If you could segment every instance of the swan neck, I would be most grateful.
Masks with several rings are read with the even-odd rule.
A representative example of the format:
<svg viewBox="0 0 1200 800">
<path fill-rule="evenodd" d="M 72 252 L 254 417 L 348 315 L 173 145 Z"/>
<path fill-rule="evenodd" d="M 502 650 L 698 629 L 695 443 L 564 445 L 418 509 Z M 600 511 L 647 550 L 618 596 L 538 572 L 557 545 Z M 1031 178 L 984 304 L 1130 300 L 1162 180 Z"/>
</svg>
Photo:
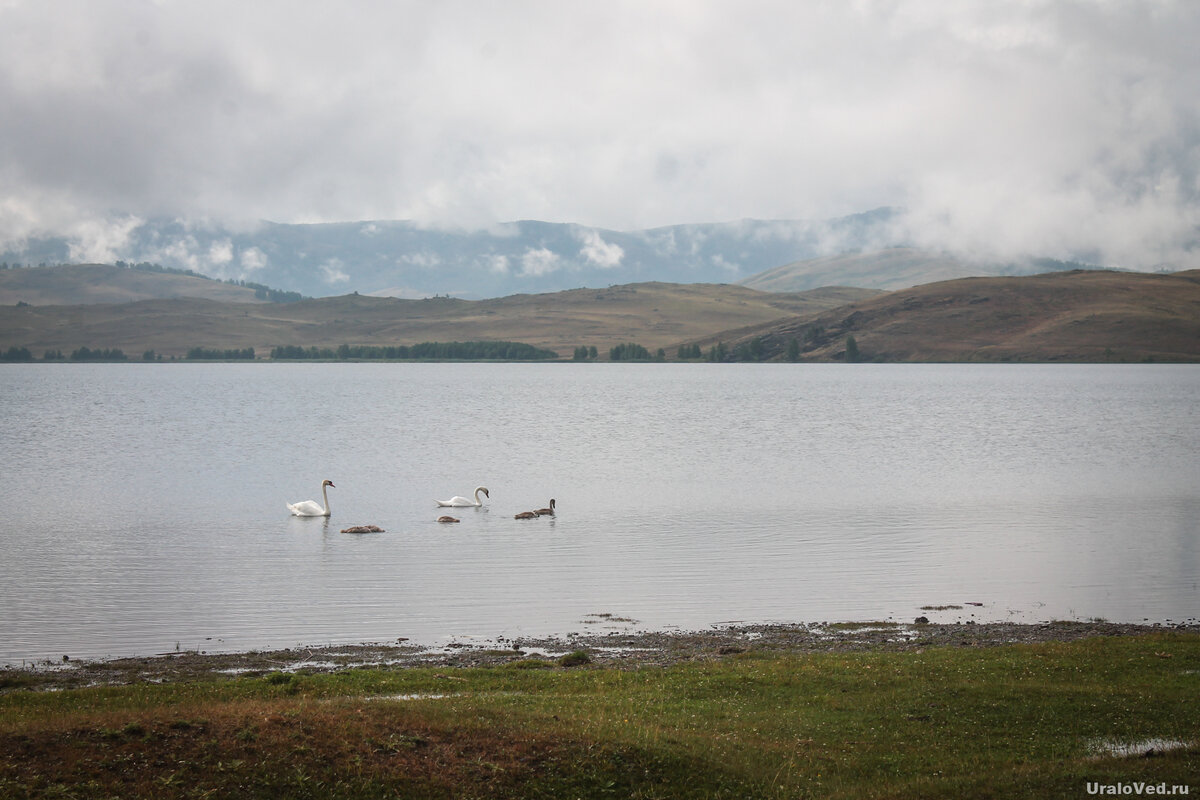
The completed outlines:
<svg viewBox="0 0 1200 800">
<path fill-rule="evenodd" d="M 323 504 L 324 506 L 323 511 L 325 516 L 329 516 L 330 514 L 329 504 L 327 494 L 328 485 L 323 483 L 322 486 Z"/>
</svg>

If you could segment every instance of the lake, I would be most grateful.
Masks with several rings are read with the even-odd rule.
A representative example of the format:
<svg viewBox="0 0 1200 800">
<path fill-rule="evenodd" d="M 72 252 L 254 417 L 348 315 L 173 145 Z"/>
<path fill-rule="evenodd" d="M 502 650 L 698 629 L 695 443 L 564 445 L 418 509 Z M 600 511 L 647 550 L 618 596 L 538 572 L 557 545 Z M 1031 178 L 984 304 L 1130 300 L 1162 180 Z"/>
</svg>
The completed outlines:
<svg viewBox="0 0 1200 800">
<path fill-rule="evenodd" d="M 695 629 L 730 623 L 933 619 L 1185 621 L 1200 610 L 1200 365 L 937 365 L 329 363 L 303 364 L 12 364 L 0 367 L 1 446 L 6 504 L 0 565 L 0 661 L 139 655 L 189 649 L 212 652 L 404 639 L 430 645 L 588 631 Z M 478 484 L 491 489 L 483 507 L 455 509 L 459 524 L 439 524 L 435 498 L 471 494 Z M 292 518 L 284 503 L 320 498 L 324 478 L 332 479 L 331 518 Z M 514 521 L 514 513 L 544 506 L 554 497 L 557 516 Z M 369 523 L 384 533 L 343 535 L 341 528 Z"/>
</svg>

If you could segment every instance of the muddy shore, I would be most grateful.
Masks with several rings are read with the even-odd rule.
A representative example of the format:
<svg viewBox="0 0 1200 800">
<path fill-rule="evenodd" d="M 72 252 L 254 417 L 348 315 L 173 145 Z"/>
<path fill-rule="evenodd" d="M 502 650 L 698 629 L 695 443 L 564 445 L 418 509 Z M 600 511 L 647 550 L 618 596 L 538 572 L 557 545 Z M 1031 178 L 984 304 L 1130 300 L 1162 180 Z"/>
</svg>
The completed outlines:
<svg viewBox="0 0 1200 800">
<path fill-rule="evenodd" d="M 551 662 L 565 654 L 583 651 L 592 665 L 622 668 L 656 667 L 685 662 L 726 658 L 753 651 L 788 653 L 876 650 L 916 650 L 929 647 L 983 647 L 1055 641 L 1069 641 L 1098 636 L 1132 636 L 1172 631 L 1200 633 L 1200 623 L 1191 620 L 1179 625 L 1149 625 L 1068 621 L 1041 623 L 822 623 L 779 625 L 743 625 L 688 632 L 618 632 L 575 634 L 557 638 L 524 638 L 483 643 L 454 643 L 435 649 L 404 642 L 337 645 L 236 653 L 204 653 L 189 651 L 145 657 L 82 661 L 46 662 L 0 669 L 0 692 L 21 689 L 51 690 L 89 686 L 213 679 L 281 672 L 318 673 L 358 668 L 399 669 L 417 667 L 460 667 L 497 666 L 518 660 L 541 659 Z"/>
</svg>

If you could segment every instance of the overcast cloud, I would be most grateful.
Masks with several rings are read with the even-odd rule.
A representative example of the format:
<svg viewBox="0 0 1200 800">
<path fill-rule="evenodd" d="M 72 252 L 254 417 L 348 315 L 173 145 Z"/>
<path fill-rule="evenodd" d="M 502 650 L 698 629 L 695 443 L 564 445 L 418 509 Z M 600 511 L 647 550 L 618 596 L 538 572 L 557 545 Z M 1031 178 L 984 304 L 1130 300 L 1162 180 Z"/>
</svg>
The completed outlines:
<svg viewBox="0 0 1200 800">
<path fill-rule="evenodd" d="M 78 236 L 80 249 L 112 245 L 140 219 L 166 216 L 234 223 L 412 219 L 433 225 L 475 227 L 521 218 L 622 229 L 746 218 L 826 218 L 892 205 L 908 210 L 898 238 L 985 255 L 1081 256 L 1131 267 L 1200 267 L 1200 251 L 1190 251 L 1200 219 L 1200 4 L 1191 0 L 859 0 L 739 2 L 291 2 L 204 0 L 0 0 L 0 244 L 47 232 Z M 552 270 L 556 265 L 532 252 L 519 269 Z M 585 240 L 591 258 L 614 259 L 620 254 Z"/>
</svg>

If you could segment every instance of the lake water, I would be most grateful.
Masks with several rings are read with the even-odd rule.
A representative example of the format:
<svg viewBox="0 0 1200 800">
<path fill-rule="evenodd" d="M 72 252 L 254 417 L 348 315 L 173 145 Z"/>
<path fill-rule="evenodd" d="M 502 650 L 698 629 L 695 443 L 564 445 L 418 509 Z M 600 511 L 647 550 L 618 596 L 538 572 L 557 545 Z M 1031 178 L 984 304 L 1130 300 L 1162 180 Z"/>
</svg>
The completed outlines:
<svg viewBox="0 0 1200 800">
<path fill-rule="evenodd" d="M 1187 365 L 786 365 L 472 364 L 228 364 L 8 365 L 0 368 L 0 444 L 6 505 L 0 541 L 0 662 L 148 654 L 183 649 L 221 651 L 400 639 L 428 643 L 619 629 L 693 629 L 726 623 L 933 619 L 1183 621 L 1200 611 L 1200 367 Z M 434 499 L 469 494 L 481 483 L 492 491 L 484 507 L 454 510 L 458 525 L 438 525 Z M 284 503 L 319 497 L 324 478 L 332 479 L 330 519 L 290 517 Z M 518 522 L 513 513 L 546 505 L 554 497 L 558 516 Z M 385 533 L 356 535 L 338 532 L 358 523 L 380 525 Z M 962 610 L 922 611 L 921 606 L 954 604 Z"/>
</svg>

